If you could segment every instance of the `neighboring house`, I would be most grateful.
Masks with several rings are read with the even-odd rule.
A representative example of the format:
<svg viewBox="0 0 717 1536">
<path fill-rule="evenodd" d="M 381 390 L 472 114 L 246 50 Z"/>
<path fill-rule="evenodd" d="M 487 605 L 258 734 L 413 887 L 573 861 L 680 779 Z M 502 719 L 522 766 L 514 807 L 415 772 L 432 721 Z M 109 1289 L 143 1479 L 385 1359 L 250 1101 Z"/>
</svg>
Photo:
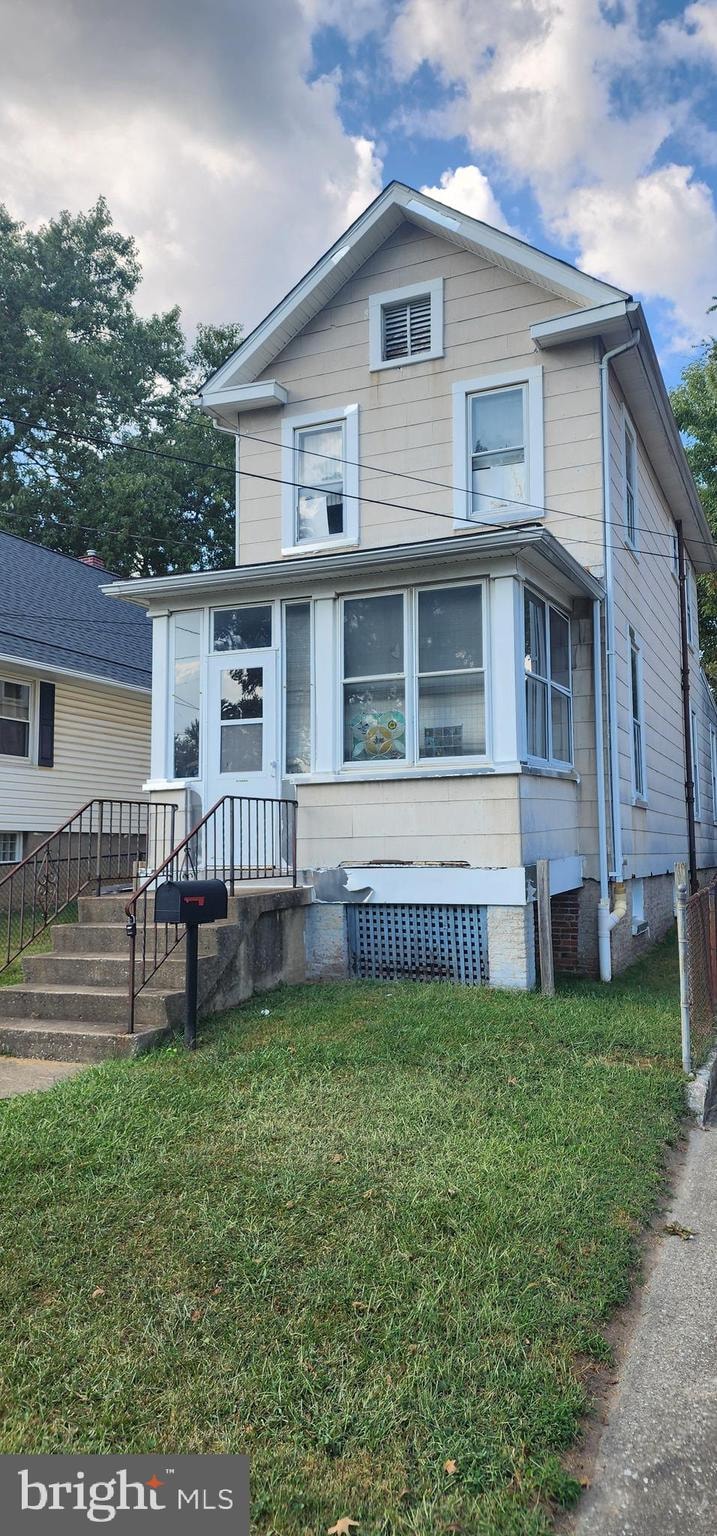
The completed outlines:
<svg viewBox="0 0 717 1536">
<path fill-rule="evenodd" d="M 688 852 L 680 626 L 679 547 L 686 562 L 690 741 L 695 760 L 696 855 L 701 875 L 717 865 L 717 712 L 700 668 L 694 572 L 716 570 L 717 556 L 680 441 L 643 312 L 628 294 L 398 183 L 390 185 L 202 389 L 201 407 L 237 438 L 236 569 L 117 584 L 115 593 L 146 605 L 154 622 L 152 793 L 161 799 L 192 786 L 206 809 L 222 794 L 298 794 L 300 863 L 321 894 L 362 890 L 365 903 L 349 907 L 348 931 L 358 973 L 421 965 L 420 945 L 439 946 L 448 971 L 524 987 L 535 978 L 535 861 L 549 859 L 557 964 L 568 971 L 621 968 L 673 920 L 672 869 Z"/>
<path fill-rule="evenodd" d="M 112 578 L 93 554 L 79 561 L 0 531 L 0 878 L 85 802 L 93 798 L 140 798 L 149 763 L 151 667 L 151 630 L 144 613 L 133 604 L 110 602 L 101 590 Z"/>
</svg>

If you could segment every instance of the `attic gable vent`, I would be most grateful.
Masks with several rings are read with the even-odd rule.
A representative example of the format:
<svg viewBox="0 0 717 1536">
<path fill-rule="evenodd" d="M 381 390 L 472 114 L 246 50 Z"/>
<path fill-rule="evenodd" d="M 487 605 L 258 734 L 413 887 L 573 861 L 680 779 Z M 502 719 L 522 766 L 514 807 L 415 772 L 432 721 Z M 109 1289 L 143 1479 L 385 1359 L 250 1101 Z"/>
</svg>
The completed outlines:
<svg viewBox="0 0 717 1536">
<path fill-rule="evenodd" d="M 385 306 L 383 310 L 383 336 L 382 355 L 384 360 L 413 356 L 431 349 L 431 302 L 430 293 L 402 302 Z"/>
</svg>

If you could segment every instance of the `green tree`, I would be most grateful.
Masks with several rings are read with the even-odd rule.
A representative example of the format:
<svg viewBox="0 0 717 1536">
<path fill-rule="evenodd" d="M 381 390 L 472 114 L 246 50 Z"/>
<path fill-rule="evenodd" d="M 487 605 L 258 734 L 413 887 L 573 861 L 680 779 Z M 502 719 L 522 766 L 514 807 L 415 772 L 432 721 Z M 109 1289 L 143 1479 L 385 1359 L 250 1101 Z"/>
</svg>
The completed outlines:
<svg viewBox="0 0 717 1536">
<path fill-rule="evenodd" d="M 102 198 L 86 215 L 63 213 L 36 231 L 25 229 L 0 206 L 0 526 L 75 556 L 94 547 L 112 571 L 143 576 L 233 563 L 233 445 L 191 403 L 201 382 L 236 348 L 242 331 L 238 325 L 200 327 L 193 345 L 186 347 L 177 308 L 144 319 L 133 304 L 141 275 L 135 242 L 113 228 L 108 207 Z"/>
<path fill-rule="evenodd" d="M 673 408 L 680 431 L 684 434 L 686 450 L 711 530 L 717 538 L 717 339 L 712 339 L 698 358 L 686 367 L 680 384 L 671 396 Z M 717 684 L 717 581 L 713 575 L 698 576 L 700 640 L 705 668 L 713 684 Z"/>
</svg>

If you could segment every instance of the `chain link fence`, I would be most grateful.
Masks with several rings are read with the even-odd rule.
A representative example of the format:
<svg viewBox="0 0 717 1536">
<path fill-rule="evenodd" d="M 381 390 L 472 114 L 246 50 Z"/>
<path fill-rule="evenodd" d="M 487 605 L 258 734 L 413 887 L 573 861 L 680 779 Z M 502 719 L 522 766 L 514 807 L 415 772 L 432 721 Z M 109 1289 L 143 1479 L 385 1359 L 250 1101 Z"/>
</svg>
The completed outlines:
<svg viewBox="0 0 717 1536">
<path fill-rule="evenodd" d="M 680 991 L 683 1067 L 686 1072 L 692 1071 L 703 1062 L 712 1039 L 717 1021 L 717 879 L 690 896 L 684 866 L 677 865 L 675 872 L 678 942 L 680 970 Z"/>
</svg>

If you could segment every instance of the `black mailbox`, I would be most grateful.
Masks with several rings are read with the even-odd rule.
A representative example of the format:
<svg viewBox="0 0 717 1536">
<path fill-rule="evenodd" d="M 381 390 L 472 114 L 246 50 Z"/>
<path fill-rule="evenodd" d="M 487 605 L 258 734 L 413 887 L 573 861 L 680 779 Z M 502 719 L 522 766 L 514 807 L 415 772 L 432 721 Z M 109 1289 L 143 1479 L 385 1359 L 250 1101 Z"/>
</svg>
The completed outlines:
<svg viewBox="0 0 717 1536">
<path fill-rule="evenodd" d="M 226 883 L 217 879 L 191 881 L 187 880 L 165 882 L 157 888 L 155 899 L 155 922 L 193 926 L 227 918 L 228 902 Z"/>
</svg>

